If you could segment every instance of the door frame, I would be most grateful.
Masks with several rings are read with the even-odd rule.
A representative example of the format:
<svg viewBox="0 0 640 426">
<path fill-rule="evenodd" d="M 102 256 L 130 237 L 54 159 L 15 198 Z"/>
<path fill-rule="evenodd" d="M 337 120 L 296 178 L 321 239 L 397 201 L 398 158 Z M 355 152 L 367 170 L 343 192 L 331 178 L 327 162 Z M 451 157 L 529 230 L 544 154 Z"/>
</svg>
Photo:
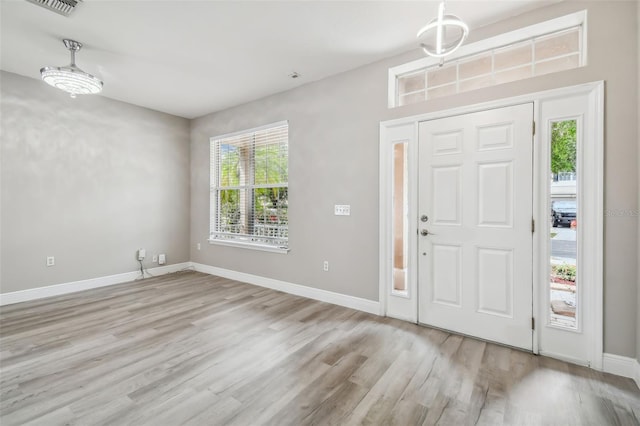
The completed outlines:
<svg viewBox="0 0 640 426">
<path fill-rule="evenodd" d="M 417 250 L 418 197 L 417 190 L 417 160 L 418 126 L 420 122 L 532 102 L 534 106 L 534 120 L 538 128 L 533 136 L 533 218 L 536 224 L 545 224 L 548 219 L 547 200 L 542 196 L 548 192 L 545 181 L 546 171 L 540 168 L 549 162 L 543 160 L 545 153 L 542 135 L 541 110 L 543 102 L 578 95 L 588 95 L 590 128 L 583 159 L 592 167 L 589 182 L 584 183 L 594 189 L 595 194 L 583 208 L 594 212 L 593 220 L 584 225 L 594 244 L 582 248 L 590 262 L 583 257 L 582 266 L 578 265 L 579 270 L 588 268 L 589 276 L 593 277 L 588 305 L 583 308 L 589 311 L 591 321 L 583 323 L 593 338 L 589 345 L 590 368 L 602 370 L 603 364 L 603 226 L 604 204 L 603 200 L 604 164 L 604 81 L 597 81 L 579 85 L 533 93 L 386 121 L 380 122 L 379 165 L 379 216 L 380 220 L 379 249 L 379 292 L 380 314 L 416 323 L 418 319 Z M 400 141 L 406 141 L 409 146 L 409 198 L 409 233 L 408 285 L 409 295 L 391 294 L 393 266 L 392 259 L 393 236 L 392 231 L 392 151 L 389 147 Z M 536 324 L 533 336 L 533 353 L 540 354 L 540 336 L 545 309 L 543 305 L 541 284 L 544 279 L 541 275 L 547 262 L 547 235 L 539 230 L 546 230 L 548 226 L 538 226 L 533 238 L 533 312 Z"/>
</svg>

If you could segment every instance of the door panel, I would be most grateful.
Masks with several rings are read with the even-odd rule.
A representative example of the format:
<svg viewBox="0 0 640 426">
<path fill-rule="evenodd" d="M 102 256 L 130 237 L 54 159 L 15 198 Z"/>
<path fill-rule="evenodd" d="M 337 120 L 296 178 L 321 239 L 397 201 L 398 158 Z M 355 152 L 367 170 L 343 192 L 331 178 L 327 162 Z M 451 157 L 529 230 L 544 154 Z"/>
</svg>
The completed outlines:
<svg viewBox="0 0 640 426">
<path fill-rule="evenodd" d="M 457 166 L 450 167 L 433 167 L 433 181 L 434 185 L 433 192 L 433 223 L 441 225 L 460 225 L 461 221 L 462 188 L 461 187 L 461 168 Z"/>
<path fill-rule="evenodd" d="M 512 198 L 513 190 L 513 183 L 512 162 L 497 162 L 495 163 L 489 163 L 479 164 L 477 170 L 478 194 L 478 226 L 493 227 L 497 226 L 508 227 L 512 227 L 513 202 Z"/>
<path fill-rule="evenodd" d="M 511 318 L 513 317 L 513 250 L 485 248 L 479 247 L 477 250 L 478 256 L 477 260 L 478 270 L 477 291 L 479 299 L 478 306 L 478 311 L 486 314 L 495 315 Z"/>
<path fill-rule="evenodd" d="M 530 350 L 532 346 L 531 320 L 532 316 L 532 138 L 533 104 L 526 104 L 419 123 L 419 215 L 428 215 L 429 221 L 420 224 L 418 286 L 419 294 L 419 322 L 426 324 Z"/>
<path fill-rule="evenodd" d="M 432 246 L 433 264 L 433 275 L 434 279 L 433 292 L 433 302 L 459 308 L 461 305 L 461 278 L 462 274 L 461 251 L 461 247 L 454 245 L 435 244 Z"/>
</svg>

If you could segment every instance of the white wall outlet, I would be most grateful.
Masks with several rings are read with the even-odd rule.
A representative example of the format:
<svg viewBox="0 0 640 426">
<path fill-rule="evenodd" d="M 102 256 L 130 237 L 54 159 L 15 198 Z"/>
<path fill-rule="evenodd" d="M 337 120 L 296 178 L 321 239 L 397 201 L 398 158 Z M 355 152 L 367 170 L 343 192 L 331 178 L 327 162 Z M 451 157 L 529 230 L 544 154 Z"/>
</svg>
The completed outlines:
<svg viewBox="0 0 640 426">
<path fill-rule="evenodd" d="M 323 271 L 329 271 L 329 263 L 328 261 L 324 261 L 323 264 Z"/>
<path fill-rule="evenodd" d="M 47 256 L 46 259 L 46 266 L 49 267 L 54 266 L 55 264 L 55 257 L 53 256 Z"/>
<path fill-rule="evenodd" d="M 350 205 L 337 205 L 337 203 L 334 207 L 334 214 L 337 215 L 349 216 L 350 214 Z"/>
<path fill-rule="evenodd" d="M 159 265 L 162 265 L 166 263 L 166 255 L 164 254 L 159 254 L 158 257 L 158 261 Z"/>
<path fill-rule="evenodd" d="M 201 250 L 201 244 L 199 243 L 197 243 L 197 250 Z"/>
<path fill-rule="evenodd" d="M 156 263 L 157 261 L 158 263 L 158 256 L 154 254 L 152 258 L 152 262 Z"/>
<path fill-rule="evenodd" d="M 144 249 L 140 249 L 138 250 L 137 259 L 140 261 L 144 260 L 146 256 L 146 250 Z"/>
</svg>

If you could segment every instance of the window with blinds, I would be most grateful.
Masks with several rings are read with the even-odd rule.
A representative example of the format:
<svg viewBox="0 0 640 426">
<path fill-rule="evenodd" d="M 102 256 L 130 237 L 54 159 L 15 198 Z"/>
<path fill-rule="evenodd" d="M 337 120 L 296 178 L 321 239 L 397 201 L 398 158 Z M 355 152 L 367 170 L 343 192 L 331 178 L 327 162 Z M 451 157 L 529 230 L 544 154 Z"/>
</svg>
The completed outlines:
<svg viewBox="0 0 640 426">
<path fill-rule="evenodd" d="M 212 138 L 210 142 L 210 174 L 211 190 L 210 241 L 214 242 L 249 245 L 259 248 L 282 250 L 288 250 L 288 123 L 284 121 L 253 129 Z"/>
</svg>

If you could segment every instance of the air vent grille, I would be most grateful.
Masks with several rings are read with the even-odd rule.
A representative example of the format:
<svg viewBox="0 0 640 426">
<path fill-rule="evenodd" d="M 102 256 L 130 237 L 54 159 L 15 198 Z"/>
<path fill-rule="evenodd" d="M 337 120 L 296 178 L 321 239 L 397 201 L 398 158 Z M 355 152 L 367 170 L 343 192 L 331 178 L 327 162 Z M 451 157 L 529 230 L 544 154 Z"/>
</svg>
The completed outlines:
<svg viewBox="0 0 640 426">
<path fill-rule="evenodd" d="M 64 16 L 69 16 L 82 2 L 82 0 L 26 0 L 32 3 L 43 7 L 47 9 L 55 12 Z"/>
</svg>

